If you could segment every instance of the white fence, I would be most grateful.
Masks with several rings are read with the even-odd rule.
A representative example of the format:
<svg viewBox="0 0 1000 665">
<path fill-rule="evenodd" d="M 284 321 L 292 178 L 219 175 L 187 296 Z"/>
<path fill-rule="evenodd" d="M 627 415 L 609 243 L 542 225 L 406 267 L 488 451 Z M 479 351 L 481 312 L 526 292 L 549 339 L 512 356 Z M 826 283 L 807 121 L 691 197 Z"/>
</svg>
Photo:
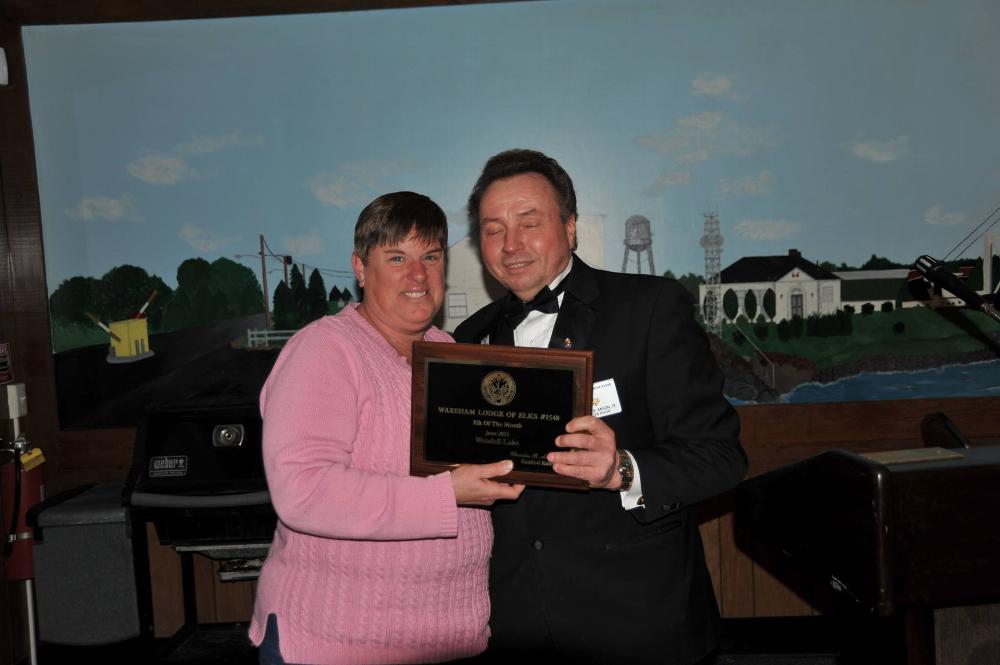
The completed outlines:
<svg viewBox="0 0 1000 665">
<path fill-rule="evenodd" d="M 283 345 L 298 330 L 273 330 L 263 329 L 259 330 L 247 329 L 247 348 L 266 348 Z"/>
</svg>

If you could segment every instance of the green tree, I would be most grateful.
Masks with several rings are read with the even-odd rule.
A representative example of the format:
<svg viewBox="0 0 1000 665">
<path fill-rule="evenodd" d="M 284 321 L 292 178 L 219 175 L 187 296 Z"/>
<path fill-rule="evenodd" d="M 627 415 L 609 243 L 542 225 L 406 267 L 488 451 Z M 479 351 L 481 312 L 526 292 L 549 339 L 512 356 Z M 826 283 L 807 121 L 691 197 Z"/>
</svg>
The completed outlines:
<svg viewBox="0 0 1000 665">
<path fill-rule="evenodd" d="M 695 273 L 687 273 L 676 279 L 691 295 L 693 304 L 698 303 L 699 293 L 699 286 L 704 284 L 704 279 L 702 276 Z"/>
<path fill-rule="evenodd" d="M 111 269 L 94 284 L 92 289 L 94 314 L 106 322 L 121 320 L 131 318 L 141 309 L 153 292 L 157 294 L 144 313 L 151 331 L 159 330 L 162 325 L 164 304 L 172 298 L 172 290 L 157 276 L 148 274 L 145 270 L 139 267 L 126 264 Z"/>
<path fill-rule="evenodd" d="M 331 290 L 329 300 L 330 313 L 337 313 L 352 300 L 352 295 L 349 288 L 339 289 L 335 285 Z"/>
<path fill-rule="evenodd" d="M 209 300 L 210 290 L 208 284 L 212 265 L 203 258 L 196 257 L 184 260 L 178 267 L 177 272 L 178 287 L 171 302 L 167 306 L 165 314 L 165 326 L 169 329 L 177 329 L 202 324 L 208 321 L 213 315 Z"/>
<path fill-rule="evenodd" d="M 795 315 L 790 319 L 790 328 L 791 336 L 797 339 L 802 337 L 804 330 L 804 320 L 801 316 Z"/>
<path fill-rule="evenodd" d="M 330 313 L 325 284 L 317 268 L 310 273 L 307 290 L 307 297 L 308 317 L 305 321 L 310 321 L 315 320 Z"/>
<path fill-rule="evenodd" d="M 735 319 L 739 309 L 738 295 L 731 289 L 729 289 L 724 293 L 722 305 L 724 313 L 729 320 Z"/>
<path fill-rule="evenodd" d="M 853 308 L 850 312 L 845 310 L 835 312 L 835 314 L 838 325 L 838 330 L 840 335 L 851 335 L 853 332 Z"/>
<path fill-rule="evenodd" d="M 764 294 L 763 299 L 763 309 L 769 319 L 773 320 L 776 312 L 776 296 L 774 290 L 769 288 Z"/>
<path fill-rule="evenodd" d="M 292 293 L 287 284 L 283 281 L 279 281 L 274 291 L 272 310 L 272 328 L 278 330 L 291 330 L 299 327 L 299 319 Z"/>
<path fill-rule="evenodd" d="M 304 322 L 308 320 L 309 310 L 307 288 L 305 280 L 297 265 L 293 264 L 292 268 L 289 274 L 288 287 L 291 293 L 296 324 L 291 327 L 295 328 L 300 327 Z"/>
<path fill-rule="evenodd" d="M 894 262 L 884 257 L 880 257 L 874 254 L 872 254 L 868 261 L 863 264 L 860 269 L 863 270 L 877 270 L 908 267 L 908 264 L 902 264 Z"/>
<path fill-rule="evenodd" d="M 66 323 L 78 323 L 90 325 L 90 320 L 86 313 L 94 311 L 93 292 L 97 280 L 89 277 L 76 276 L 62 282 L 53 293 L 50 299 L 50 314 L 55 321 Z"/>
<path fill-rule="evenodd" d="M 263 312 L 263 293 L 259 282 L 253 270 L 222 256 L 211 263 L 209 277 L 210 288 L 213 292 L 221 294 L 226 304 L 223 310 L 224 316 L 216 316 L 215 320 L 226 318 L 235 318 Z"/>
<path fill-rule="evenodd" d="M 263 309 L 263 294 L 256 276 L 252 270 L 229 259 L 220 258 L 211 263 L 202 258 L 196 257 L 185 260 L 178 266 L 177 275 L 178 287 L 165 311 L 165 327 L 175 329 L 260 313 Z"/>
<path fill-rule="evenodd" d="M 748 290 L 744 298 L 744 310 L 749 320 L 755 319 L 757 314 L 757 299 L 756 295 L 752 290 Z"/>
<path fill-rule="evenodd" d="M 787 319 L 782 319 L 777 325 L 776 330 L 779 340 L 786 342 L 792 339 L 791 325 Z"/>
</svg>

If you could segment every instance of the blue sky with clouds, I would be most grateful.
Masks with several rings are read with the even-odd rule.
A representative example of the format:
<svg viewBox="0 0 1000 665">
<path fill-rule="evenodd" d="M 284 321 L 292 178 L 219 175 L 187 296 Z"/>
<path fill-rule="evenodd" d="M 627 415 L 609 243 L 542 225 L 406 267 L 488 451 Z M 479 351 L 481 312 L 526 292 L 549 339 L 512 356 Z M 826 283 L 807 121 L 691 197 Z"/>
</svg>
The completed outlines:
<svg viewBox="0 0 1000 665">
<path fill-rule="evenodd" d="M 809 2 L 798 0 L 558 1 L 162 23 L 29 27 L 24 29 L 49 291 L 73 275 L 99 276 L 122 262 L 140 265 L 175 286 L 175 269 L 184 258 L 253 255 L 262 233 L 273 251 L 328 271 L 326 284 L 347 286 L 353 225 L 363 205 L 380 193 L 407 188 L 429 194 L 450 214 L 453 241 L 465 234 L 464 201 L 486 157 L 507 147 L 536 147 L 557 158 L 576 180 L 580 213 L 605 216 L 606 266 L 621 268 L 625 218 L 638 213 L 653 221 L 655 268 L 679 273 L 702 272 L 702 212 L 717 211 L 725 239 L 723 267 L 743 256 L 779 254 L 798 247 L 808 259 L 860 264 L 873 253 L 908 262 L 924 252 L 942 256 L 1000 203 L 1000 67 L 1000 5 L 992 0 L 908 0 Z"/>
</svg>

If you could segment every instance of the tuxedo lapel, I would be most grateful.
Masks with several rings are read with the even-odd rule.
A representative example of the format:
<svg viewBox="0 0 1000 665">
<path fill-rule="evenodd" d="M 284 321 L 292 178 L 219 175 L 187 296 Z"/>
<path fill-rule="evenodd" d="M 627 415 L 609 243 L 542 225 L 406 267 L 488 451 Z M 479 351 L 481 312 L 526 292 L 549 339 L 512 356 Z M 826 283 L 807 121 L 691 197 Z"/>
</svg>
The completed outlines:
<svg viewBox="0 0 1000 665">
<path fill-rule="evenodd" d="M 589 349 L 592 341 L 592 332 L 598 316 L 594 304 L 599 294 L 595 271 L 574 255 L 574 264 L 567 278 L 565 293 L 548 347 L 581 350 Z"/>
<path fill-rule="evenodd" d="M 485 307 L 461 324 L 456 330 L 455 341 L 470 343 L 483 343 L 483 339 L 490 338 L 487 342 L 492 343 L 501 312 L 500 301 L 495 301 Z"/>
</svg>

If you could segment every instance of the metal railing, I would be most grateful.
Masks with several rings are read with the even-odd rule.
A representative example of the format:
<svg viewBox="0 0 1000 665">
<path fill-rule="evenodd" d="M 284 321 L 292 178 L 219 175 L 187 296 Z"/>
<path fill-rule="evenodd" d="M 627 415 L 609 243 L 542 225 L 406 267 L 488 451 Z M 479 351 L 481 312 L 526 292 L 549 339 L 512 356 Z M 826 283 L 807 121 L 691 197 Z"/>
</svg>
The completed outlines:
<svg viewBox="0 0 1000 665">
<path fill-rule="evenodd" d="M 247 348 L 268 348 L 283 345 L 292 336 L 298 331 L 296 330 L 275 330 L 263 329 L 259 330 L 247 329 Z"/>
<path fill-rule="evenodd" d="M 741 329 L 738 323 L 734 322 L 735 329 L 741 333 L 745 340 L 749 342 L 756 352 L 765 362 L 770 369 L 771 379 L 771 387 L 772 389 L 776 388 L 775 366 L 774 363 L 767 355 L 750 337 L 751 333 L 752 332 Z"/>
</svg>

